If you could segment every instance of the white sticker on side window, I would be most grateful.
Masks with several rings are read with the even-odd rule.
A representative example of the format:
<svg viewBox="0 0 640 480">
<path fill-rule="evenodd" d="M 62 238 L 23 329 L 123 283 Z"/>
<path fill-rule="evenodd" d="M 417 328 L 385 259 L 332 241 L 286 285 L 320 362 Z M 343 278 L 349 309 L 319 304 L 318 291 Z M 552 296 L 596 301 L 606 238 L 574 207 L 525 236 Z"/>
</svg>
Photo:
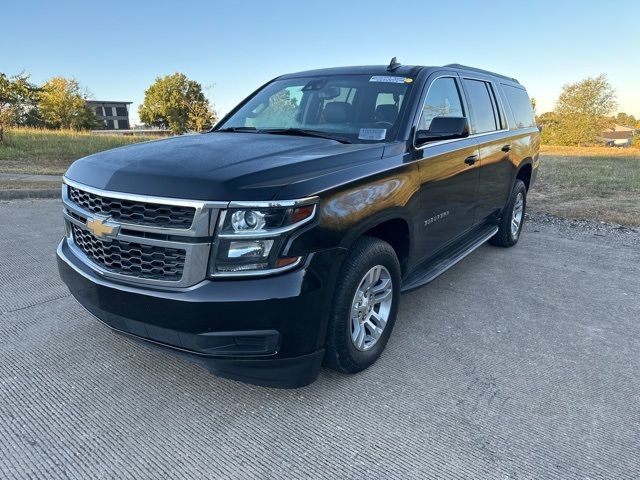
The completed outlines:
<svg viewBox="0 0 640 480">
<path fill-rule="evenodd" d="M 385 140 L 386 136 L 387 129 L 379 128 L 360 128 L 358 139 L 363 140 Z"/>
<path fill-rule="evenodd" d="M 393 76 L 373 76 L 370 78 L 370 82 L 377 82 L 398 83 L 405 83 L 406 79 L 405 77 Z"/>
</svg>

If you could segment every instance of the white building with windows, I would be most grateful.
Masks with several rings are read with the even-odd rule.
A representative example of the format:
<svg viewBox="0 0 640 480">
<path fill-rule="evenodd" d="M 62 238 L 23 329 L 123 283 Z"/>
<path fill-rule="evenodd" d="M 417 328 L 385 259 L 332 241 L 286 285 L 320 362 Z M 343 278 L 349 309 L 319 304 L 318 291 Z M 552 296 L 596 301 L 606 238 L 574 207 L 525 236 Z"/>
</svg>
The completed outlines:
<svg viewBox="0 0 640 480">
<path fill-rule="evenodd" d="M 98 119 L 99 124 L 98 129 L 107 130 L 130 130 L 129 113 L 129 106 L 132 102 L 101 101 L 97 100 L 88 100 L 87 103 L 88 107 L 94 111 Z"/>
</svg>

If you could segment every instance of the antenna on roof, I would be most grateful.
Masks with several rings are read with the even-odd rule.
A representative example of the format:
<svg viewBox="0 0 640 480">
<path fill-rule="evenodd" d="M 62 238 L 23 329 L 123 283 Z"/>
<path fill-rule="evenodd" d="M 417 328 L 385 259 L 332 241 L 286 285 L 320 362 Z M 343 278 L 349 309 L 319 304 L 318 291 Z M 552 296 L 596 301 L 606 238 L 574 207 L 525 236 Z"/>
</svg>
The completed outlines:
<svg viewBox="0 0 640 480">
<path fill-rule="evenodd" d="M 393 71 L 400 67 L 402 65 L 398 62 L 396 57 L 393 57 L 390 62 L 387 68 L 387 71 Z"/>
</svg>

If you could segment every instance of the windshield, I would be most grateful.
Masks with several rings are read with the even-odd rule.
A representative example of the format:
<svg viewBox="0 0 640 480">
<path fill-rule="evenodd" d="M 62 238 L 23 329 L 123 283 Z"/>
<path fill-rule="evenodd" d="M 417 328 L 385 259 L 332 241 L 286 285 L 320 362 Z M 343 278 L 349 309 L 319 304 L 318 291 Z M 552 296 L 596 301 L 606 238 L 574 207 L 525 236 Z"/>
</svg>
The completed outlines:
<svg viewBox="0 0 640 480">
<path fill-rule="evenodd" d="M 216 130 L 237 131 L 255 131 L 259 133 L 319 134 L 355 142 L 385 141 L 394 137 L 398 128 L 404 101 L 412 84 L 412 79 L 400 76 L 344 75 L 333 75 L 322 77 L 301 77 L 276 80 L 263 88 L 234 114 L 216 128 Z"/>
</svg>

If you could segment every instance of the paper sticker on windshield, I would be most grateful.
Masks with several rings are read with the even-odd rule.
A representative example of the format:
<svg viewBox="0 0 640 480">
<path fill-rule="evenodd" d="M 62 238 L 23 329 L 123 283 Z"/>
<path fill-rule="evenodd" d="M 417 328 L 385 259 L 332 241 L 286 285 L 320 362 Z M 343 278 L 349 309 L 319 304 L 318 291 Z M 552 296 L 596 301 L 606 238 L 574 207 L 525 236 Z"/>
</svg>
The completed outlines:
<svg viewBox="0 0 640 480">
<path fill-rule="evenodd" d="M 386 136 L 387 129 L 379 128 L 360 128 L 358 139 L 363 140 L 385 140 Z"/>
<path fill-rule="evenodd" d="M 398 83 L 405 83 L 405 77 L 393 76 L 373 76 L 370 78 L 370 82 L 377 82 Z"/>
</svg>

